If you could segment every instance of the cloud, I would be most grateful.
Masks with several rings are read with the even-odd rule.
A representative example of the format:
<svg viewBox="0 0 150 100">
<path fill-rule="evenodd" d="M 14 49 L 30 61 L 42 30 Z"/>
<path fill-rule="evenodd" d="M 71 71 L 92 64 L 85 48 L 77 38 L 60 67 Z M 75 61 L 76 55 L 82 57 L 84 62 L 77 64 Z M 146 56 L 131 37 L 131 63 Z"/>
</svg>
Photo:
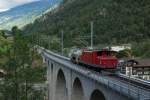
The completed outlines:
<svg viewBox="0 0 150 100">
<path fill-rule="evenodd" d="M 6 11 L 16 6 L 17 6 L 28 3 L 36 1 L 40 1 L 38 0 L 0 0 L 0 12 Z"/>
</svg>

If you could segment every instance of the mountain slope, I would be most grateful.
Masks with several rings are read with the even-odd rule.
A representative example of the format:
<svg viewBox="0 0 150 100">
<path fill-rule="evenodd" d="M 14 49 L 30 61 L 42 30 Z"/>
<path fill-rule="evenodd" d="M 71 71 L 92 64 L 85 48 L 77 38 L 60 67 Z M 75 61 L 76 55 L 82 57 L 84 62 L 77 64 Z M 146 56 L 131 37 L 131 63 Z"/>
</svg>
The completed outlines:
<svg viewBox="0 0 150 100">
<path fill-rule="evenodd" d="M 59 0 L 42 0 L 40 1 L 34 2 L 20 6 L 14 8 L 8 11 L 0 13 L 0 28 L 5 29 L 11 29 L 12 27 L 12 26 L 16 25 L 21 28 L 22 27 L 27 24 L 33 22 L 37 17 L 38 16 L 40 15 L 45 11 L 56 4 L 59 3 Z"/>
<path fill-rule="evenodd" d="M 139 42 L 150 38 L 150 24 L 148 20 L 150 19 L 150 13 L 149 15 L 150 10 L 149 5 L 150 5 L 150 1 L 146 0 L 122 0 L 124 1 L 116 0 L 69 0 L 73 2 L 69 2 L 71 3 L 61 5 L 60 7 L 52 12 L 50 12 L 39 19 L 37 19 L 34 23 L 27 26 L 26 29 L 28 32 L 39 33 L 43 33 L 52 35 L 56 35 L 60 38 L 60 31 L 63 29 L 65 33 L 65 41 L 66 45 L 70 45 L 71 46 L 79 44 L 83 41 L 90 43 L 90 38 L 82 40 L 81 41 L 81 36 L 90 36 L 90 21 L 94 21 L 94 44 L 101 44 L 105 43 L 112 44 L 135 42 Z M 46 19 L 43 18 L 46 17 Z"/>
</svg>

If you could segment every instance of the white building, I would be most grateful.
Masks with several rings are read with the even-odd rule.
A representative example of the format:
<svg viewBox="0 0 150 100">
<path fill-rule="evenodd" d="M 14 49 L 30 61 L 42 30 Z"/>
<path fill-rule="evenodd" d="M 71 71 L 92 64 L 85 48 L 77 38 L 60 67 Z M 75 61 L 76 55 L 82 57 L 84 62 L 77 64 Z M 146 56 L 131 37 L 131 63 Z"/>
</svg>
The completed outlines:
<svg viewBox="0 0 150 100">
<path fill-rule="evenodd" d="M 131 49 L 131 45 L 129 44 L 124 44 L 126 45 L 117 46 L 113 46 L 110 48 L 114 51 L 118 51 L 117 52 L 127 49 Z"/>
</svg>

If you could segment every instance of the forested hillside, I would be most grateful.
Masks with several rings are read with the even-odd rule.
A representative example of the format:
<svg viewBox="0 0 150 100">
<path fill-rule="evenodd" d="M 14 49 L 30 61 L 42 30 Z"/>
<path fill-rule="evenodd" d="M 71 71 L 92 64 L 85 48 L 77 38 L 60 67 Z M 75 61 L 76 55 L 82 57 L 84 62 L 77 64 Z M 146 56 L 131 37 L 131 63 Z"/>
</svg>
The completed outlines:
<svg viewBox="0 0 150 100">
<path fill-rule="evenodd" d="M 144 41 L 150 38 L 150 21 L 149 23 L 150 17 L 150 7 L 149 9 L 150 1 L 148 0 L 69 0 L 73 2 L 71 2 L 60 5 L 60 7 L 44 15 L 39 19 L 38 19 L 32 24 L 27 25 L 25 29 L 29 33 L 37 33 L 41 34 L 54 35 L 58 37 L 62 36 L 60 34 L 61 30 L 64 30 L 65 41 L 66 45 L 71 46 L 81 44 L 82 41 L 78 40 L 83 36 L 90 36 L 90 22 L 94 20 L 94 44 L 101 44 L 106 43 L 110 44 L 127 43 Z M 89 39 L 84 39 L 84 41 L 88 41 L 88 43 L 90 42 Z"/>
</svg>

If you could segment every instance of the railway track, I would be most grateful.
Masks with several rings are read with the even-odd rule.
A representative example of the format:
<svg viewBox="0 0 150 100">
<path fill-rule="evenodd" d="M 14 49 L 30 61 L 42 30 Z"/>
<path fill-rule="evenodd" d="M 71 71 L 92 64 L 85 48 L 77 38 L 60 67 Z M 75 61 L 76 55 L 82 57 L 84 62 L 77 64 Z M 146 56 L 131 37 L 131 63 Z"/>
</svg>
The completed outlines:
<svg viewBox="0 0 150 100">
<path fill-rule="evenodd" d="M 139 86 L 139 87 L 143 87 L 144 88 L 149 89 L 150 92 L 150 82 L 142 80 L 136 78 L 130 77 L 120 74 L 119 73 L 118 77 L 120 80 L 124 80 L 128 82 L 130 84 L 135 84 Z"/>
</svg>

